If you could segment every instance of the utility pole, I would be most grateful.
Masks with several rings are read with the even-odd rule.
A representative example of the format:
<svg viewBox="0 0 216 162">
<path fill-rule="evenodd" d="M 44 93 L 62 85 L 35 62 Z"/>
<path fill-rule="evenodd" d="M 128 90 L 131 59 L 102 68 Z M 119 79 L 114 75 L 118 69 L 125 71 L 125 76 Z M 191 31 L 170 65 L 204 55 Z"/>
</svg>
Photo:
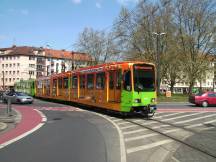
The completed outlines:
<svg viewBox="0 0 216 162">
<path fill-rule="evenodd" d="M 161 73 L 160 66 L 161 66 L 160 63 L 161 63 L 160 60 L 160 37 L 166 34 L 167 33 L 158 33 L 154 32 L 151 34 L 156 35 L 156 56 L 155 60 L 156 62 L 157 78 L 156 83 L 157 81 L 157 95 L 161 94 L 160 93 L 160 82 L 161 78 L 160 71 Z"/>
</svg>

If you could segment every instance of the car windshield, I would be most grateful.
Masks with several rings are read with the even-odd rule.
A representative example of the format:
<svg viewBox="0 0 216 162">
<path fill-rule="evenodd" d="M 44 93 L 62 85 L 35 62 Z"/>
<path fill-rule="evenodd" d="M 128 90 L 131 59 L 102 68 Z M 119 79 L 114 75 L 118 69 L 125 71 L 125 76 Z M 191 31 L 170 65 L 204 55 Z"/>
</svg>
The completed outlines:
<svg viewBox="0 0 216 162">
<path fill-rule="evenodd" d="M 19 96 L 28 96 L 26 94 L 21 92 L 17 92 L 16 95 Z"/>
<path fill-rule="evenodd" d="M 134 65 L 134 90 L 139 92 L 140 91 L 155 91 L 155 78 L 154 67 L 152 65 L 148 65 L 142 64 L 144 65 L 138 64 L 136 65 Z"/>
<path fill-rule="evenodd" d="M 196 94 L 194 95 L 196 96 L 201 96 L 205 93 L 204 92 L 200 92 Z"/>
</svg>

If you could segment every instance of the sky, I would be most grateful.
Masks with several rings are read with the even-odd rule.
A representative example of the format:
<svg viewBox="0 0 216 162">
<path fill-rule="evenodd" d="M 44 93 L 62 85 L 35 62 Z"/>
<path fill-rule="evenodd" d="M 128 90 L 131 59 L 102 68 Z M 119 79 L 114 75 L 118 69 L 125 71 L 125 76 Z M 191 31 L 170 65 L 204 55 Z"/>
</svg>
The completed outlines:
<svg viewBox="0 0 216 162">
<path fill-rule="evenodd" d="M 60 49 L 73 50 L 73 45 L 78 38 L 80 32 L 82 32 L 85 27 L 92 27 L 93 29 L 102 30 L 111 27 L 115 19 L 117 18 L 122 6 L 124 6 L 130 9 L 133 9 L 138 1 L 139 0 L 0 0 L 0 48 L 10 47 L 14 44 L 17 46 L 26 46 L 43 47 L 47 47 L 55 49 Z"/>
</svg>

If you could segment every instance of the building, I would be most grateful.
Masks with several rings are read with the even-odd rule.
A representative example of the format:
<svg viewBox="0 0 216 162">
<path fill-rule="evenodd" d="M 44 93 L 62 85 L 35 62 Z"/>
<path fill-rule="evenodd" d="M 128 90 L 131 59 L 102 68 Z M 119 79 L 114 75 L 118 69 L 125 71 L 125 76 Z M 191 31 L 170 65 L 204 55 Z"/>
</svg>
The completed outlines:
<svg viewBox="0 0 216 162">
<path fill-rule="evenodd" d="M 91 62 L 91 58 L 88 54 L 70 51 L 60 50 L 56 50 L 45 48 L 40 47 L 40 48 L 35 47 L 21 46 L 13 46 L 9 48 L 0 48 L 0 88 L 13 86 L 15 82 L 21 80 L 34 79 L 38 77 L 44 76 L 48 76 L 52 74 L 72 70 L 78 68 L 87 66 Z"/>
<path fill-rule="evenodd" d="M 215 61 L 211 61 L 209 65 L 209 70 L 206 71 L 205 76 L 203 76 L 203 78 L 199 80 L 196 80 L 194 84 L 194 90 L 197 91 L 201 88 L 203 89 L 201 90 L 206 90 L 215 91 L 216 93 L 216 65 Z M 189 88 L 189 84 L 187 80 L 186 80 L 186 76 L 183 74 L 182 73 L 182 78 L 185 78 L 185 79 L 183 79 L 176 84 L 175 85 L 173 89 L 173 93 L 179 94 L 188 93 Z M 166 92 L 164 91 L 170 90 L 170 86 L 168 85 L 166 80 L 164 78 L 161 83 L 161 92 Z"/>
</svg>

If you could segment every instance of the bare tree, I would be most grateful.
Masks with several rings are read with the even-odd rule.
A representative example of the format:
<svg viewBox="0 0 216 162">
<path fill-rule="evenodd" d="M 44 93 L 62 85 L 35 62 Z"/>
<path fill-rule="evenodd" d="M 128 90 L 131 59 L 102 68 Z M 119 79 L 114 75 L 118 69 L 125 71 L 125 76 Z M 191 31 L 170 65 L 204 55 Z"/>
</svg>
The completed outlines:
<svg viewBox="0 0 216 162">
<path fill-rule="evenodd" d="M 75 44 L 76 49 L 81 52 L 87 53 L 91 55 L 93 59 L 92 64 L 105 63 L 103 62 L 109 61 L 118 57 L 118 52 L 117 47 L 114 43 L 112 34 L 106 34 L 105 32 L 92 29 L 93 28 L 85 28 L 80 34 L 78 39 L 76 43 Z"/>
</svg>

